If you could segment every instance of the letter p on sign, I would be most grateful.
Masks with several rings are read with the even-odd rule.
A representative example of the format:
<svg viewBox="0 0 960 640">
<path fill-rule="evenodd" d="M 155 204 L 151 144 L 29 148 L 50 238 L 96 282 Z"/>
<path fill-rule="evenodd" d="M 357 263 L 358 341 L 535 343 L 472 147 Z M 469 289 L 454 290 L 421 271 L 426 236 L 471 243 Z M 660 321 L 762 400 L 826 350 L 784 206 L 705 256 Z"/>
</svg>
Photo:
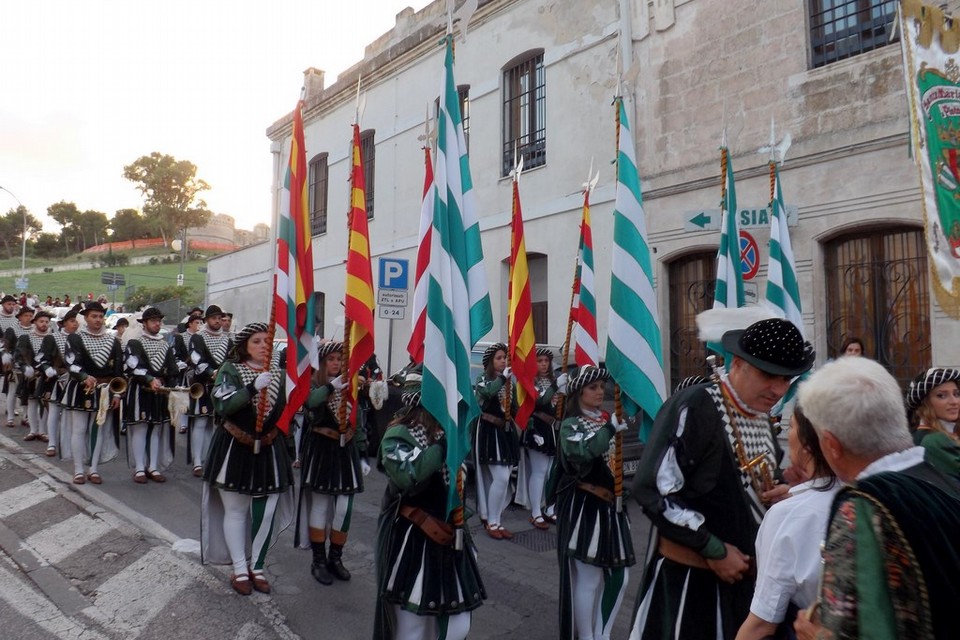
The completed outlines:
<svg viewBox="0 0 960 640">
<path fill-rule="evenodd" d="M 380 258 L 379 263 L 379 287 L 393 289 L 408 289 L 408 259 L 386 258 Z"/>
</svg>

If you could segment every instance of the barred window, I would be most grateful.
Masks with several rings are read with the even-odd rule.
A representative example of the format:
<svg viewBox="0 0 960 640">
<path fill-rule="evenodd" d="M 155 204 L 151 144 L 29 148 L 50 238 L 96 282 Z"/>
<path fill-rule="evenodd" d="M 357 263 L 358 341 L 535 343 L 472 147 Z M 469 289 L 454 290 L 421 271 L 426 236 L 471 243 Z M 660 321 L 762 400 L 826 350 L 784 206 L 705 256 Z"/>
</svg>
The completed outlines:
<svg viewBox="0 0 960 640">
<path fill-rule="evenodd" d="M 320 153 L 309 162 L 308 178 L 309 182 L 308 193 L 308 204 L 310 213 L 311 235 L 321 235 L 326 233 L 327 227 L 328 174 L 328 153 Z"/>
<path fill-rule="evenodd" d="M 369 129 L 362 132 L 360 136 L 360 141 L 361 151 L 364 168 L 366 213 L 368 220 L 374 218 L 374 205 L 375 145 L 374 141 L 375 129 Z"/>
<path fill-rule="evenodd" d="M 522 54 L 504 66 L 503 138 L 502 175 L 507 177 L 514 166 L 516 158 L 522 157 L 525 169 L 544 165 L 546 160 L 545 75 L 542 48 Z"/>
<path fill-rule="evenodd" d="M 896 14 L 896 0 L 810 0 L 812 67 L 819 67 L 888 45 Z"/>
<path fill-rule="evenodd" d="M 467 152 L 469 149 L 469 135 L 470 131 L 469 114 L 470 107 L 469 98 L 469 93 L 470 85 L 458 85 L 457 89 L 461 113 L 461 122 L 463 128 Z M 439 118 L 440 104 L 439 95 L 435 100 L 435 118 Z"/>
</svg>

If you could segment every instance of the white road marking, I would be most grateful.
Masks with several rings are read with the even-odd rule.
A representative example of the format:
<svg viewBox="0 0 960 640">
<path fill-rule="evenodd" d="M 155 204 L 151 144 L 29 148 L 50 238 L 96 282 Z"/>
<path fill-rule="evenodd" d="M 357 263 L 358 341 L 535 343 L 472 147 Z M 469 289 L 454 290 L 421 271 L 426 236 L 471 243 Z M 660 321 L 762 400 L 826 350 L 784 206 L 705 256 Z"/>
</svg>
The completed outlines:
<svg viewBox="0 0 960 640">
<path fill-rule="evenodd" d="M 56 496 L 55 492 L 45 483 L 38 479 L 0 493 L 0 518 L 5 518 Z"/>
<path fill-rule="evenodd" d="M 42 560 L 50 564 L 56 564 L 97 539 L 111 530 L 111 526 L 98 518 L 94 518 L 84 513 L 80 513 L 34 534 L 25 540 L 26 544 L 33 548 Z"/>
</svg>

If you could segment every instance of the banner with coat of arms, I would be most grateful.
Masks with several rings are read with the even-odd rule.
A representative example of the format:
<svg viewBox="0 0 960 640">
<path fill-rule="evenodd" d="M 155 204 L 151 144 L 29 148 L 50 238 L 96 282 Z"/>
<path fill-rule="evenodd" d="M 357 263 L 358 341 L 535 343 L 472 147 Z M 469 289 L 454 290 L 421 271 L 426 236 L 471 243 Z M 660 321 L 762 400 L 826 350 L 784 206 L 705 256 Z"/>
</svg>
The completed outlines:
<svg viewBox="0 0 960 640">
<path fill-rule="evenodd" d="M 902 0 L 900 7 L 900 32 L 911 118 L 913 152 L 919 168 L 923 194 L 922 202 L 926 237 L 935 292 L 940 305 L 951 317 L 960 318 L 960 54 L 960 21 L 955 22 L 940 9 L 917 0 Z"/>
</svg>

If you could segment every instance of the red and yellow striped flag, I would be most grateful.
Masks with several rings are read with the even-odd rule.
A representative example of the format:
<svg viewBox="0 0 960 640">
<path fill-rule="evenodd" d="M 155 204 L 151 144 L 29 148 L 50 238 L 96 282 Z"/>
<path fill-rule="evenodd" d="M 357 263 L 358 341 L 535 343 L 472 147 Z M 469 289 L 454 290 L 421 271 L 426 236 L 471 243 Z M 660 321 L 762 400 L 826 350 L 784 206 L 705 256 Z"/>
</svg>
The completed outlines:
<svg viewBox="0 0 960 640">
<path fill-rule="evenodd" d="M 361 150 L 359 125 L 353 124 L 353 135 L 349 245 L 346 271 L 345 310 L 345 320 L 349 328 L 349 359 L 347 365 L 349 380 L 347 400 L 354 409 L 350 414 L 350 423 L 355 425 L 357 413 L 358 375 L 362 366 L 374 353 L 374 299 L 368 227 L 365 200 L 365 180 Z"/>
<path fill-rule="evenodd" d="M 516 424 L 524 430 L 534 410 L 537 394 L 535 379 L 537 371 L 536 360 L 536 342 L 533 325 L 529 274 L 525 244 L 518 181 L 514 179 L 513 188 L 513 204 L 511 230 L 511 250 L 509 276 L 508 323 L 510 365 L 516 380 L 516 399 L 518 407 L 515 418 Z"/>
</svg>

